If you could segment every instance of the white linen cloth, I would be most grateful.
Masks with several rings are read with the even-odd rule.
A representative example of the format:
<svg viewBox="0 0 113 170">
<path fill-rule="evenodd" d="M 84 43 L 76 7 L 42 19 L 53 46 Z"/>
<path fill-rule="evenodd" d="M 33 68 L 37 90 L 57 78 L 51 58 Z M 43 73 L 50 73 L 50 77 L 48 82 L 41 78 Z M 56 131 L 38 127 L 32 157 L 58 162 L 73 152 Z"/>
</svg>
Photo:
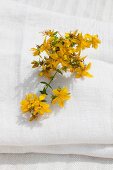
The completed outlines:
<svg viewBox="0 0 113 170">
<path fill-rule="evenodd" d="M 10 15 L 14 17 L 6 23 L 4 18 L 3 24 L 1 27 L 1 32 L 6 32 L 2 36 L 2 40 L 0 41 L 1 49 L 0 53 L 1 61 L 0 66 L 2 70 L 1 75 L 0 110 L 2 114 L 0 121 L 0 153 L 11 152 L 15 153 L 28 152 L 36 152 L 59 153 L 71 153 L 113 158 L 113 105 L 113 65 L 106 62 L 112 62 L 112 52 L 113 52 L 111 43 L 113 39 L 113 34 L 112 32 L 113 24 L 105 24 L 98 22 L 79 19 L 75 17 L 68 17 L 47 12 L 41 11 L 28 6 L 27 10 L 23 7 L 20 11 L 19 7 L 14 9 Z M 30 61 L 33 59 L 27 51 L 36 43 L 41 42 L 37 33 L 48 28 L 54 28 L 58 30 L 65 31 L 76 29 L 86 32 L 98 33 L 101 36 L 102 44 L 99 51 L 89 51 L 87 55 L 95 55 L 95 58 L 99 61 L 92 60 L 93 66 L 91 71 L 94 76 L 94 79 L 76 80 L 71 81 L 68 77 L 69 82 L 63 80 L 69 87 L 73 97 L 67 103 L 64 109 L 59 109 L 55 115 L 50 115 L 50 117 L 38 123 L 30 123 L 24 122 L 19 112 L 19 103 L 23 95 L 28 91 L 36 89 L 36 75 L 37 73 L 30 68 Z M 110 36 L 106 35 L 108 31 L 111 32 Z M 12 20 L 15 20 L 16 24 L 14 26 Z M 11 14 L 15 12 L 15 17 Z M 18 16 L 22 19 L 18 21 Z M 8 37 L 7 42 L 5 37 Z M 4 51 L 4 45 L 6 49 Z"/>
</svg>

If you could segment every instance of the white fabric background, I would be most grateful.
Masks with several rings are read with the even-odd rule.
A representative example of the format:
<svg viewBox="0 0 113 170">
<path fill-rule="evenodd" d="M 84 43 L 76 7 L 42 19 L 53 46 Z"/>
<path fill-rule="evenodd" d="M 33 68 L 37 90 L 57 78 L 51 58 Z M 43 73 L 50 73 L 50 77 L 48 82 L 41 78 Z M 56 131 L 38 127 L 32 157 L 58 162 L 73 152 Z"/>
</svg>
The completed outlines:
<svg viewBox="0 0 113 170">
<path fill-rule="evenodd" d="M 2 28 L 3 23 L 9 26 L 11 22 L 7 23 L 11 18 L 12 24 L 17 24 L 17 25 L 14 26 L 18 28 L 18 27 L 17 20 L 22 23 L 23 22 L 25 18 L 24 17 L 22 21 L 21 12 L 21 10 L 19 14 L 20 16 L 20 21 L 18 15 L 18 9 L 16 14 L 16 9 L 12 9 L 13 5 L 17 4 L 17 8 L 22 5 L 28 6 L 26 5 L 31 5 L 39 8 L 50 10 L 58 12 L 65 13 L 71 15 L 81 16 L 81 17 L 85 16 L 85 17 L 108 21 L 112 22 L 112 8 L 113 4 L 112 1 L 93 1 L 90 4 L 88 0 L 83 2 L 84 1 L 64 1 L 54 1 L 54 3 L 49 2 L 51 1 L 27 1 L 23 0 L 25 1 L 8 1 L 4 2 L 0 1 L 1 5 L 0 19 L 1 27 Z M 0 169 L 52 169 L 82 169 L 108 169 L 113 168 L 113 164 L 112 160 L 107 160 L 92 158 L 78 156 L 78 157 L 70 155 L 64 156 L 53 155 L 31 154 L 20 155 L 6 154 L 1 154 L 0 157 Z M 0 50 L 4 50 L 4 48 L 5 44 L 1 44 L 1 48 Z M 24 37 L 22 36 L 21 27 L 20 29 L 20 38 Z M 5 7 L 4 5 L 2 6 L 5 2 Z M 0 39 L 1 37 L 2 39 L 2 33 L 1 35 Z M 62 7 L 63 5 L 63 9 L 62 11 Z M 95 13 L 95 9 L 96 7 L 96 11 Z M 65 5 L 62 4 L 64 3 Z M 75 3 L 75 8 L 74 6 Z M 26 7 L 25 10 L 26 12 Z M 15 42 L 16 44 L 16 39 Z"/>
<path fill-rule="evenodd" d="M 0 170 L 112 170 L 113 168 L 113 160 L 109 159 L 101 159 L 84 156 L 68 155 L 58 155 L 40 154 L 1 154 L 0 157 Z"/>
</svg>

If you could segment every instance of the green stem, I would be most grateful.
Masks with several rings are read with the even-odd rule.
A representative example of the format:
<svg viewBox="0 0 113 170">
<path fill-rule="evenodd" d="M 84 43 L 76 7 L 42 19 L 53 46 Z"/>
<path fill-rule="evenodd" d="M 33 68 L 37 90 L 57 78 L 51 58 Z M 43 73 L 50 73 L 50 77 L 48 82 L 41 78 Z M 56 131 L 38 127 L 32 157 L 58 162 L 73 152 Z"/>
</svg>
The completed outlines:
<svg viewBox="0 0 113 170">
<path fill-rule="evenodd" d="M 52 88 L 50 85 L 53 80 L 55 77 L 58 71 L 57 69 L 56 71 L 52 77 L 51 78 L 49 82 L 49 83 L 44 82 L 40 82 L 47 85 L 43 88 L 43 90 L 39 92 L 42 94 L 46 94 L 47 96 L 47 92 L 46 92 L 48 88 L 48 87 Z"/>
<path fill-rule="evenodd" d="M 49 83 L 47 84 L 50 85 L 51 83 L 54 79 L 57 73 L 57 70 L 51 78 Z M 49 86 L 46 86 L 45 90 L 46 88 L 46 91 Z"/>
</svg>

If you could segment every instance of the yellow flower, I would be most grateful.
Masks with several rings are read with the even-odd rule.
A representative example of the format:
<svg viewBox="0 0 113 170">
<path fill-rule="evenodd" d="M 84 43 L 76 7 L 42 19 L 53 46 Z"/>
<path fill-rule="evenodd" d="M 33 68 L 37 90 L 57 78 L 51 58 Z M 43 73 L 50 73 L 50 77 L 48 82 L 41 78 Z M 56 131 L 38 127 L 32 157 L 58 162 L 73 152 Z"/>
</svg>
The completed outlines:
<svg viewBox="0 0 113 170">
<path fill-rule="evenodd" d="M 54 30 L 48 30 L 44 32 L 43 31 L 43 35 L 52 36 L 54 35 Z"/>
<path fill-rule="evenodd" d="M 34 115 L 38 114 L 39 113 L 41 115 L 45 114 L 43 113 L 48 113 L 52 111 L 50 110 L 49 106 L 50 108 L 49 104 L 47 104 L 44 100 L 46 96 L 45 94 L 41 94 L 38 99 L 35 105 L 34 110 Z"/>
<path fill-rule="evenodd" d="M 92 38 L 92 47 L 96 49 L 97 47 L 98 49 L 98 44 L 102 43 L 101 42 L 98 37 L 98 35 L 93 35 Z"/>
<path fill-rule="evenodd" d="M 32 61 L 31 64 L 32 64 L 32 68 L 35 68 L 39 66 L 39 62 L 37 61 Z"/>
<path fill-rule="evenodd" d="M 91 42 L 86 40 L 86 38 L 81 34 L 83 33 L 79 33 L 76 39 L 75 40 L 76 45 L 77 43 L 76 51 L 79 52 L 82 50 L 86 49 L 84 48 L 89 48 L 91 44 Z"/>
<path fill-rule="evenodd" d="M 35 116 L 39 114 L 42 115 L 46 113 L 47 113 L 51 112 L 49 104 L 48 105 L 45 101 L 46 95 L 44 94 L 40 94 L 42 95 L 38 96 L 35 94 L 34 94 L 30 93 L 32 94 L 27 94 L 24 100 L 21 101 L 21 109 L 23 113 L 30 112 L 31 114 Z"/>
<path fill-rule="evenodd" d="M 30 110 L 30 106 L 28 101 L 26 100 L 22 100 L 21 103 L 21 108 L 22 112 L 28 112 Z"/>
<path fill-rule="evenodd" d="M 36 48 L 31 48 L 31 51 L 33 51 L 33 56 L 36 56 L 40 54 L 40 51 Z"/>
<path fill-rule="evenodd" d="M 48 68 L 53 69 L 53 70 L 56 69 L 59 63 L 59 60 L 56 60 L 53 59 L 49 60 L 48 64 Z"/>
<path fill-rule="evenodd" d="M 52 100 L 52 104 L 58 103 L 59 106 L 62 107 L 64 106 L 64 103 L 65 101 L 70 99 L 70 94 L 67 88 L 65 86 L 64 88 L 60 89 L 62 88 L 55 89 L 51 92 L 53 92 Z"/>
<path fill-rule="evenodd" d="M 86 66 L 82 65 L 82 67 L 77 68 L 76 71 L 76 76 L 74 77 L 79 78 L 86 76 L 84 77 L 92 78 L 93 77 L 88 71 L 91 67 L 91 63 L 90 63 Z"/>
<path fill-rule="evenodd" d="M 50 79 L 51 75 L 52 77 L 51 70 L 47 71 L 46 68 L 44 71 L 43 69 L 40 73 L 39 71 L 39 76 L 42 77 L 43 76 L 49 79 Z"/>
<path fill-rule="evenodd" d="M 45 38 L 42 45 L 40 47 L 40 53 L 44 51 L 48 54 L 48 50 L 50 50 L 50 44 L 49 40 L 50 39 L 46 40 L 46 36 Z"/>
<path fill-rule="evenodd" d="M 27 94 L 24 100 L 21 101 L 21 108 L 22 112 L 27 112 L 31 110 L 34 104 L 37 99 L 37 98 L 36 94 L 30 94 L 32 93 L 28 94 Z"/>
<path fill-rule="evenodd" d="M 58 58 L 58 57 L 57 53 L 52 53 L 54 54 L 50 54 L 50 57 L 55 60 L 59 59 Z"/>
<path fill-rule="evenodd" d="M 70 33 L 65 33 L 65 37 L 68 38 L 70 35 Z"/>
</svg>

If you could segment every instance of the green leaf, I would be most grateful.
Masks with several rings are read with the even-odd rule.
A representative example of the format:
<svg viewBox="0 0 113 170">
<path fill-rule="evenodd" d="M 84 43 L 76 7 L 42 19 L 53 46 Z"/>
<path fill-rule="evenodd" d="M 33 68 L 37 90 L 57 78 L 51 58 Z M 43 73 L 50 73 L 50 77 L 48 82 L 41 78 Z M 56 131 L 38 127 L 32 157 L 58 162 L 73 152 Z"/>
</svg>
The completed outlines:
<svg viewBox="0 0 113 170">
<path fill-rule="evenodd" d="M 39 82 L 41 83 L 46 85 L 46 86 L 51 88 L 52 90 L 52 87 L 50 86 L 51 85 L 46 82 Z"/>
<path fill-rule="evenodd" d="M 55 76 L 51 76 L 50 79 L 53 79 L 54 77 Z"/>
<path fill-rule="evenodd" d="M 55 35 L 59 32 L 55 31 L 57 32 L 54 32 L 54 36 Z"/>
<path fill-rule="evenodd" d="M 67 67 L 65 66 L 61 68 L 63 69 L 62 70 L 66 72 L 67 71 Z"/>
<path fill-rule="evenodd" d="M 44 94 L 48 95 L 45 88 L 41 91 L 39 92 L 42 94 Z"/>
<path fill-rule="evenodd" d="M 62 70 L 57 69 L 56 71 L 61 74 L 64 74 L 60 71 Z"/>
<path fill-rule="evenodd" d="M 44 81 L 40 82 L 41 83 L 47 85 L 49 84 L 46 82 L 42 82 Z"/>
</svg>

